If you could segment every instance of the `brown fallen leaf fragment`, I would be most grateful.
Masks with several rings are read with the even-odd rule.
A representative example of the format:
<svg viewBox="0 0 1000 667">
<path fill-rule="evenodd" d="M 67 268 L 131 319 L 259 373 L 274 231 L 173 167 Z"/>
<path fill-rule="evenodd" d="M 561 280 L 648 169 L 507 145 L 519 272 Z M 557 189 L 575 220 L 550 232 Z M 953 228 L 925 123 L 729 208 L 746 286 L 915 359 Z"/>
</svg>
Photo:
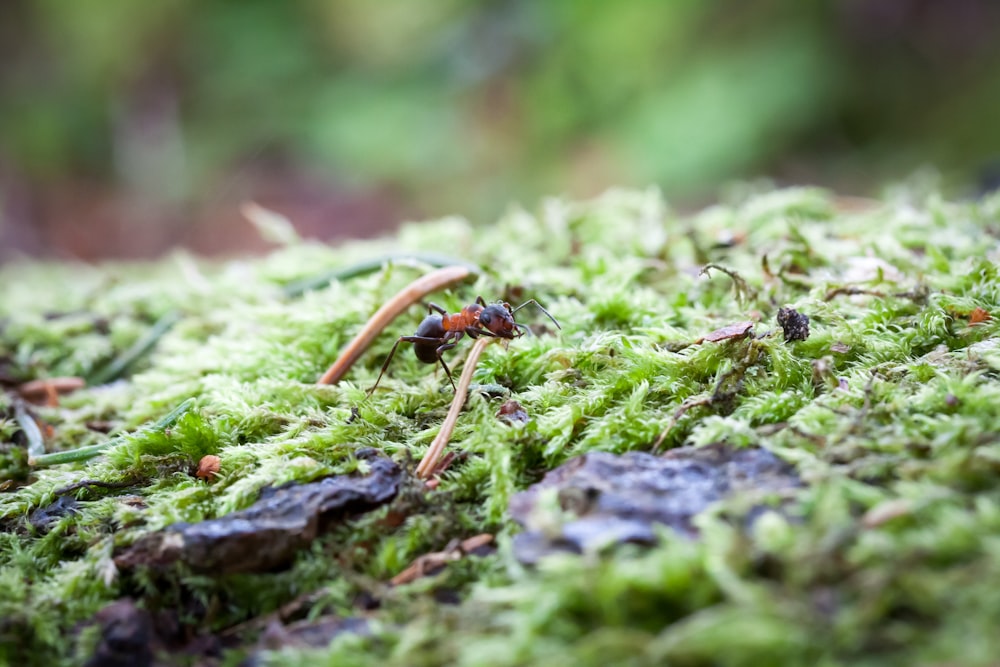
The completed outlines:
<svg viewBox="0 0 1000 667">
<path fill-rule="evenodd" d="M 391 585 L 400 585 L 412 582 L 420 578 L 438 573 L 449 563 L 460 559 L 468 555 L 486 555 L 496 550 L 492 545 L 494 538 L 493 534 L 483 533 L 460 542 L 456 540 L 451 543 L 442 551 L 429 553 L 419 557 L 409 566 L 390 580 Z"/>
<path fill-rule="evenodd" d="M 977 307 L 969 313 L 968 320 L 970 325 L 974 325 L 982 323 L 991 319 L 990 313 L 981 307 Z"/>
<path fill-rule="evenodd" d="M 402 476 L 400 467 L 389 459 L 372 454 L 363 457 L 370 471 L 366 476 L 340 475 L 305 484 L 291 484 L 263 490 L 260 499 L 247 509 L 195 524 L 179 523 L 142 537 L 115 557 L 114 562 L 121 570 L 141 565 L 157 568 L 167 567 L 175 562 L 183 562 L 193 570 L 218 574 L 272 571 L 289 565 L 298 553 L 319 535 L 339 523 L 377 508 L 393 499 L 398 492 Z"/>
<path fill-rule="evenodd" d="M 34 403 L 43 403 L 53 408 L 58 405 L 58 396 L 80 390 L 86 386 L 85 379 L 78 377 L 55 377 L 51 378 L 33 380 L 22 384 L 17 387 L 17 391 L 24 399 Z"/>
<path fill-rule="evenodd" d="M 217 476 L 221 466 L 221 461 L 219 457 L 214 455 L 205 455 L 200 459 L 195 476 L 200 479 L 206 480 L 210 480 Z"/>
<path fill-rule="evenodd" d="M 756 324 L 752 321 L 744 321 L 726 326 L 716 330 L 696 340 L 693 344 L 700 344 L 704 342 L 719 342 L 730 339 L 745 337 Z"/>
<path fill-rule="evenodd" d="M 512 399 L 505 402 L 500 408 L 496 414 L 497 418 L 506 423 L 512 425 L 518 423 L 526 423 L 531 420 L 527 413 L 518 401 Z"/>
</svg>

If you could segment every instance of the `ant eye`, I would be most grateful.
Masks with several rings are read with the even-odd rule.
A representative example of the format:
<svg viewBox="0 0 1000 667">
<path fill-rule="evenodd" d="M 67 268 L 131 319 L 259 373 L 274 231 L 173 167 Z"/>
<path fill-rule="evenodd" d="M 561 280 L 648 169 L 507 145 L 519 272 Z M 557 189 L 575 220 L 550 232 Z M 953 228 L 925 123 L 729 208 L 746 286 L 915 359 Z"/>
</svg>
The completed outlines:
<svg viewBox="0 0 1000 667">
<path fill-rule="evenodd" d="M 481 324 L 488 326 L 491 321 L 492 317 L 488 311 L 484 310 L 479 317 Z"/>
</svg>

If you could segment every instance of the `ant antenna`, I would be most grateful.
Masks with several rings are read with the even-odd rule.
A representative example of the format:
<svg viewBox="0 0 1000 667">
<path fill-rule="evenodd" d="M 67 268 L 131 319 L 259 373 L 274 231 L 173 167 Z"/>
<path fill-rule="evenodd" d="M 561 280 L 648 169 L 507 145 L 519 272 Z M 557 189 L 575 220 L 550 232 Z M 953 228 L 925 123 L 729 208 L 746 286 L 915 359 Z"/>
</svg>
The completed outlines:
<svg viewBox="0 0 1000 667">
<path fill-rule="evenodd" d="M 550 319 L 554 323 L 557 328 L 561 330 L 561 327 L 556 319 L 543 307 L 534 299 L 531 299 L 514 308 L 510 311 L 512 315 L 525 306 L 532 304 L 536 307 Z"/>
</svg>

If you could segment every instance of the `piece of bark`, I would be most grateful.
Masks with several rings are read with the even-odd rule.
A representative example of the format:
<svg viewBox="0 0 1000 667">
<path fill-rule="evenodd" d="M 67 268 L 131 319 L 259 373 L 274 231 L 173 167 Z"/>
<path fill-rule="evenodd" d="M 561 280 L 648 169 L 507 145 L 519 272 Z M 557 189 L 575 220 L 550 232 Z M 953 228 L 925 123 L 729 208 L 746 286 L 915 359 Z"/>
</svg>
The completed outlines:
<svg viewBox="0 0 1000 667">
<path fill-rule="evenodd" d="M 259 500 L 249 508 L 222 517 L 193 524 L 180 523 L 141 538 L 114 559 L 120 569 L 141 565 L 164 567 L 179 560 L 197 571 L 220 573 L 272 571 L 289 565 L 297 553 L 333 525 L 381 506 L 396 496 L 402 477 L 402 469 L 389 459 L 379 457 L 369 460 L 370 473 L 364 476 L 347 475 L 332 477 L 308 484 L 292 484 L 264 490 Z"/>
</svg>

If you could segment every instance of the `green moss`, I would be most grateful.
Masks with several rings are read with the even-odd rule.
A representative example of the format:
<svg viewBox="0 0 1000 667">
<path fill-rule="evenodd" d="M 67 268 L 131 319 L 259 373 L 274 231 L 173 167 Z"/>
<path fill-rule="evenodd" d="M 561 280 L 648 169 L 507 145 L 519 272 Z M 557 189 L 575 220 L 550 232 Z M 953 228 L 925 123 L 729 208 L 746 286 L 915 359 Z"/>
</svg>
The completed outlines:
<svg viewBox="0 0 1000 667">
<path fill-rule="evenodd" d="M 71 631 L 111 600 L 133 595 L 147 608 L 173 610 L 194 630 L 220 631 L 313 592 L 311 613 L 359 614 L 358 599 L 380 597 L 372 638 L 341 637 L 328 649 L 274 653 L 270 664 L 548 665 L 988 663 L 1000 650 L 992 624 L 1000 614 L 1000 578 L 999 317 L 970 325 L 973 309 L 1000 314 L 995 228 L 1000 220 L 1000 198 L 954 204 L 900 195 L 866 212 L 845 213 L 821 190 L 796 189 L 754 194 L 681 220 L 652 192 L 612 192 L 590 203 L 546 202 L 535 215 L 517 209 L 487 229 L 452 219 L 403 227 L 395 239 L 336 247 L 300 243 L 253 261 L 198 265 L 183 257 L 154 265 L 86 267 L 27 264 L 8 266 L 0 276 L 0 370 L 15 380 L 96 373 L 125 357 L 123 381 L 78 392 L 36 413 L 52 429 L 50 452 L 105 442 L 86 422 L 110 421 L 117 444 L 89 462 L 28 471 L 8 398 L 0 398 L 0 474 L 11 481 L 0 501 L 0 660 L 75 664 L 95 638 Z M 183 570 L 115 572 L 112 550 L 171 523 L 214 517 L 248 506 L 266 486 L 356 471 L 358 448 L 376 447 L 411 469 L 436 435 L 452 396 L 448 379 L 402 348 L 374 396 L 364 398 L 396 336 L 412 333 L 424 314 L 418 306 L 392 324 L 337 387 L 312 383 L 379 305 L 423 271 L 403 261 L 372 273 L 347 270 L 359 260 L 389 252 L 434 253 L 445 243 L 485 270 L 474 283 L 432 298 L 453 312 L 476 297 L 538 300 L 561 322 L 561 332 L 528 307 L 517 315 L 538 334 L 488 348 L 473 380 L 491 392 L 473 392 L 450 445 L 461 452 L 431 494 L 412 484 L 389 506 L 339 527 L 303 552 L 285 573 L 212 577 Z M 509 551 L 508 498 L 573 456 L 590 451 L 650 450 L 662 435 L 662 448 L 713 442 L 767 446 L 796 465 L 808 485 L 747 530 L 747 500 L 726 503 L 699 519 L 703 537 L 695 543 L 665 532 L 660 545 L 548 559 L 535 570 L 519 567 Z M 482 531 L 499 534 L 498 555 L 455 562 L 438 575 L 392 589 L 384 583 L 420 555 Z M 79 509 L 39 531 L 26 518 L 82 479 L 127 485 L 76 489 Z M 774 318 L 783 305 L 810 316 L 810 338 L 786 343 Z M 754 320 L 753 338 L 695 343 L 715 329 Z M 494 416 L 505 397 L 519 401 L 532 421 L 511 427 Z M 199 458 L 218 454 L 221 473 L 210 485 L 192 476 Z M 145 428 L 191 396 L 195 407 L 166 430 Z M 447 588 L 462 604 L 442 606 L 434 597 Z M 179 318 L 168 332 L 156 329 L 173 312 Z M 153 333 L 150 352 L 128 359 Z M 448 358 L 456 371 L 462 365 L 460 348 Z M 725 269 L 699 274 L 709 262 Z"/>
</svg>

